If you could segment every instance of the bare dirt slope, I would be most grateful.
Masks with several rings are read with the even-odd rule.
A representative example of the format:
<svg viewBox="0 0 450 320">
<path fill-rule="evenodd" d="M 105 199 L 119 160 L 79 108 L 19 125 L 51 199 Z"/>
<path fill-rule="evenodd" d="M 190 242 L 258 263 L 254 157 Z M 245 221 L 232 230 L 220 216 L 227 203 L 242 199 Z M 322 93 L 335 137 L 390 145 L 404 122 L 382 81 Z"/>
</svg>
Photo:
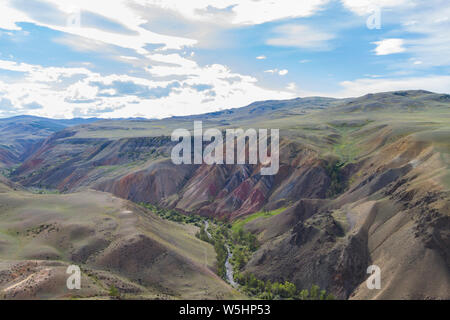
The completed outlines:
<svg viewBox="0 0 450 320">
<path fill-rule="evenodd" d="M 336 198 L 325 200 L 301 200 L 281 214 L 268 218 L 256 219 L 244 225 L 246 229 L 258 234 L 262 245 L 245 269 L 265 279 L 278 280 L 289 279 L 301 287 L 307 287 L 314 283 L 332 292 L 340 298 L 361 299 L 450 299 L 450 192 L 445 179 L 448 173 L 448 159 L 443 152 L 438 139 L 430 143 L 429 135 L 417 134 L 400 139 L 395 143 L 382 148 L 370 158 L 355 164 L 357 168 L 346 191 Z M 378 265 L 381 269 L 382 286 L 380 290 L 369 290 L 366 285 L 368 265 Z"/>
<path fill-rule="evenodd" d="M 37 195 L 24 192 L 0 192 L 0 291 L 4 298 L 33 298 L 107 297 L 111 285 L 117 287 L 122 294 L 129 297 L 210 299 L 211 298 L 232 298 L 238 294 L 214 274 L 215 253 L 211 246 L 195 238 L 192 227 L 165 221 L 150 212 L 131 203 L 108 194 L 90 190 L 85 192 L 66 195 Z M 69 263 L 78 265 L 83 269 L 82 291 L 68 291 L 65 282 L 68 276 L 65 272 Z"/>
</svg>

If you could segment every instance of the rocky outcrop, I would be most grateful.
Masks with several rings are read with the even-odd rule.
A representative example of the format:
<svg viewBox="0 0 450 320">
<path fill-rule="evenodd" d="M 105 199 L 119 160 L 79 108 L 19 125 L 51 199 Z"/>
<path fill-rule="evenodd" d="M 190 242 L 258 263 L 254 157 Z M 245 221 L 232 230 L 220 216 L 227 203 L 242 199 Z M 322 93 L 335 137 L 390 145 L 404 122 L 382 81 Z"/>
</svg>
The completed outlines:
<svg viewBox="0 0 450 320">
<path fill-rule="evenodd" d="M 376 166 L 366 161 L 360 165 L 362 174 L 351 184 L 346 192 L 334 199 L 321 201 L 305 199 L 299 201 L 279 215 L 270 218 L 254 220 L 246 225 L 246 229 L 259 235 L 261 246 L 244 269 L 264 279 L 275 281 L 291 280 L 299 287 L 308 287 L 315 283 L 342 299 L 402 298 L 407 299 L 450 299 L 450 286 L 449 241 L 450 219 L 449 192 L 427 176 L 429 172 L 445 172 L 446 168 L 439 155 L 429 146 L 409 138 L 400 140 L 395 144 L 400 155 L 392 154 L 387 156 L 382 149 L 379 155 L 384 154 Z M 368 276 L 366 270 L 369 265 L 380 266 L 382 274 L 382 289 L 369 291 L 365 283 Z M 429 273 L 434 273 L 433 280 L 428 279 Z M 391 151 L 392 145 L 385 148 Z"/>
<path fill-rule="evenodd" d="M 304 198 L 325 198 L 327 189 L 331 181 L 325 168 L 327 162 L 319 159 L 317 153 L 307 149 L 302 149 L 302 145 L 291 141 L 282 142 L 281 151 L 281 169 L 276 176 L 261 176 L 259 165 L 174 165 L 168 157 L 174 144 L 168 137 L 134 138 L 111 140 L 100 138 L 76 138 L 69 129 L 48 139 L 44 145 L 15 171 L 14 180 L 24 185 L 54 189 L 58 189 L 62 192 L 71 192 L 88 187 L 112 193 L 122 198 L 138 202 L 146 202 L 176 208 L 181 211 L 228 219 L 235 219 L 241 216 L 258 211 L 265 205 L 271 205 L 281 200 L 291 202 Z M 285 154 L 296 154 L 292 157 L 286 157 Z M 116 170 L 107 171 L 109 167 Z"/>
</svg>

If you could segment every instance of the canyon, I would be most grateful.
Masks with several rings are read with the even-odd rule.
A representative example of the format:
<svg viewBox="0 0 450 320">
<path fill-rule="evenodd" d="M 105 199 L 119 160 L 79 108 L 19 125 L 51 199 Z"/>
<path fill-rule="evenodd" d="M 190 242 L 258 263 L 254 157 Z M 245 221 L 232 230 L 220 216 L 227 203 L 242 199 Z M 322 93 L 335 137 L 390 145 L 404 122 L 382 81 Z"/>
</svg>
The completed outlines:
<svg viewBox="0 0 450 320">
<path fill-rule="evenodd" d="M 337 99 L 316 97 L 256 102 L 246 107 L 205 114 L 156 120 L 134 119 L 96 119 L 66 124 L 50 129 L 39 118 L 27 123 L 27 138 L 17 135 L 13 124 L 3 119 L 3 131 L 13 132 L 0 143 L 0 162 L 4 176 L 0 182 L 1 209 L 0 220 L 0 287 L 8 297 L 13 298 L 10 287 L 31 274 L 37 280 L 44 270 L 54 270 L 55 280 L 62 265 L 76 261 L 92 274 L 103 274 L 105 285 L 93 283 L 89 296 L 104 295 L 104 287 L 114 280 L 120 288 L 133 288 L 135 295 L 174 298 L 235 298 L 243 295 L 215 275 L 213 247 L 194 237 L 196 228 L 163 220 L 149 210 L 136 205 L 142 203 L 232 224 L 241 223 L 243 229 L 257 236 L 258 248 L 240 272 L 250 272 L 265 281 L 290 281 L 300 288 L 310 288 L 314 283 L 340 299 L 450 299 L 450 96 L 421 90 L 378 93 L 356 98 Z M 204 129 L 266 128 L 279 129 L 279 170 L 274 176 L 261 174 L 261 163 L 223 164 L 173 164 L 170 153 L 177 143 L 170 138 L 175 129 L 192 127 L 193 121 L 202 121 Z M 368 265 L 378 265 L 382 273 L 382 289 L 369 291 L 365 283 Z M 16 277 L 5 276 L 12 267 L 32 270 Z M 202 266 L 202 245 L 208 253 L 208 262 Z M 19 285 L 14 288 L 16 296 L 26 295 Z M 201 280 L 198 286 L 188 279 L 194 276 Z M 169 272 L 178 272 L 179 277 L 169 280 Z M 156 270 L 162 274 L 157 279 L 151 275 Z M 250 216 L 276 211 L 273 215 Z M 52 289 L 56 298 L 62 293 Z"/>
</svg>

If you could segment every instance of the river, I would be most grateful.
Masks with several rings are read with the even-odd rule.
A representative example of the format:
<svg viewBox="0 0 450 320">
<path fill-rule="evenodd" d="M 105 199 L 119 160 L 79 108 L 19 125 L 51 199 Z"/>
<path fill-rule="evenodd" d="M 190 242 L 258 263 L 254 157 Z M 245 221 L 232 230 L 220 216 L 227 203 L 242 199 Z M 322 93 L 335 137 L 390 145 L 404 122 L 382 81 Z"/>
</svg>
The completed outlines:
<svg viewBox="0 0 450 320">
<path fill-rule="evenodd" d="M 210 234 L 208 230 L 209 226 L 209 222 L 206 220 L 204 220 L 205 227 L 205 231 L 209 239 L 212 239 L 212 235 Z"/>
<path fill-rule="evenodd" d="M 226 244 L 225 244 L 227 251 L 227 258 L 225 264 L 226 272 L 226 276 L 228 283 L 232 286 L 236 288 L 238 285 L 234 280 L 234 276 L 233 267 L 230 261 L 232 258 L 232 254 L 228 245 Z"/>
<path fill-rule="evenodd" d="M 232 257 L 232 253 L 228 245 L 226 243 L 225 246 L 227 250 L 227 258 L 225 263 L 226 273 L 226 278 L 228 283 L 232 286 L 236 288 L 238 285 L 234 280 L 234 274 L 233 267 L 230 261 L 231 261 Z M 209 226 L 209 222 L 206 220 L 204 220 L 205 227 L 205 231 L 209 239 L 212 239 L 212 235 L 210 234 L 208 230 Z"/>
</svg>

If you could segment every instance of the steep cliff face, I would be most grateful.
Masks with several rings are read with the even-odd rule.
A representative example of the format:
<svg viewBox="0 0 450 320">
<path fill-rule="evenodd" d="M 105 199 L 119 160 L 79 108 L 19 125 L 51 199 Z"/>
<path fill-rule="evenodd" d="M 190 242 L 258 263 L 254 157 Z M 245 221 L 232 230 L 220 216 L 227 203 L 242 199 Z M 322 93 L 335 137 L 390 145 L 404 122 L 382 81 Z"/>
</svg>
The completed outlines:
<svg viewBox="0 0 450 320">
<path fill-rule="evenodd" d="M 259 210 L 266 204 L 273 205 L 280 200 L 291 202 L 299 198 L 324 198 L 331 181 L 326 170 L 327 161 L 319 159 L 318 153 L 305 149 L 298 143 L 282 141 L 280 153 L 287 154 L 287 149 L 292 153 L 293 146 L 299 150 L 299 154 L 292 158 L 281 156 L 280 173 L 274 176 L 261 176 L 259 165 L 175 165 L 168 157 L 174 144 L 168 137 L 143 138 L 128 138 L 116 140 L 73 138 L 70 131 L 61 133 L 47 140 L 41 148 L 15 171 L 16 181 L 28 186 L 58 189 L 63 192 L 70 192 L 87 187 L 112 193 L 123 198 L 138 202 L 147 202 L 175 208 L 185 212 L 194 212 L 208 216 L 233 219 Z"/>
<path fill-rule="evenodd" d="M 127 173 L 136 168 L 145 161 L 158 159 L 160 153 L 167 153 L 167 149 L 173 145 L 167 137 L 129 138 L 114 140 L 103 138 L 79 138 L 75 137 L 76 132 L 71 129 L 66 129 L 47 139 L 43 146 L 14 171 L 15 180 L 25 185 L 51 188 L 66 192 L 75 190 L 81 187 L 91 186 L 96 182 L 109 178 L 109 173 L 117 174 Z"/>
<path fill-rule="evenodd" d="M 0 162 L 1 166 L 7 167 L 11 167 L 16 165 L 22 162 L 31 155 L 38 150 L 44 141 L 44 138 L 38 139 L 18 139 L 14 141 L 14 144 L 10 145 L 6 145 L 0 146 Z"/>
<path fill-rule="evenodd" d="M 149 166 L 142 170 L 130 173 L 120 177 L 98 183 L 93 186 L 96 189 L 112 193 L 122 198 L 128 199 L 137 202 L 144 202 L 156 204 L 160 203 L 163 199 L 167 199 L 176 194 L 183 186 L 195 170 L 195 166 L 184 166 L 180 167 L 173 165 L 170 160 L 161 160 L 156 162 L 152 162 Z"/>
<path fill-rule="evenodd" d="M 271 218 L 254 220 L 246 225 L 246 229 L 260 235 L 259 239 L 262 244 L 245 269 L 264 279 L 279 280 L 288 279 L 303 288 L 315 283 L 341 298 L 364 299 L 374 298 L 387 299 L 448 299 L 450 295 L 450 241 L 450 192 L 441 182 L 448 170 L 442 153 L 420 135 L 405 138 L 383 148 L 368 161 L 364 161 L 347 191 L 335 199 L 323 200 L 301 200 L 284 212 Z M 377 265 L 382 269 L 382 290 L 369 290 L 365 282 L 368 276 L 366 270 L 369 265 Z M 428 273 L 433 274 L 432 278 L 428 277 Z"/>
<path fill-rule="evenodd" d="M 280 142 L 280 170 L 275 176 L 261 176 L 261 165 L 174 165 L 169 158 L 171 150 L 175 143 L 171 141 L 169 136 L 110 138 L 89 128 L 94 136 L 79 136 L 83 128 L 67 128 L 48 138 L 39 149 L 13 172 L 13 180 L 23 185 L 40 188 L 57 189 L 62 192 L 71 192 L 87 188 L 110 192 L 120 197 L 138 202 L 147 202 L 177 209 L 188 213 L 192 212 L 221 218 L 234 219 L 259 210 L 264 206 L 277 206 L 277 203 L 291 203 L 301 198 L 325 198 L 331 181 L 327 167 L 330 161 L 322 158 L 319 151 L 304 141 L 297 141 L 296 137 L 282 137 Z M 99 130 L 105 130 L 104 124 Z"/>
</svg>

